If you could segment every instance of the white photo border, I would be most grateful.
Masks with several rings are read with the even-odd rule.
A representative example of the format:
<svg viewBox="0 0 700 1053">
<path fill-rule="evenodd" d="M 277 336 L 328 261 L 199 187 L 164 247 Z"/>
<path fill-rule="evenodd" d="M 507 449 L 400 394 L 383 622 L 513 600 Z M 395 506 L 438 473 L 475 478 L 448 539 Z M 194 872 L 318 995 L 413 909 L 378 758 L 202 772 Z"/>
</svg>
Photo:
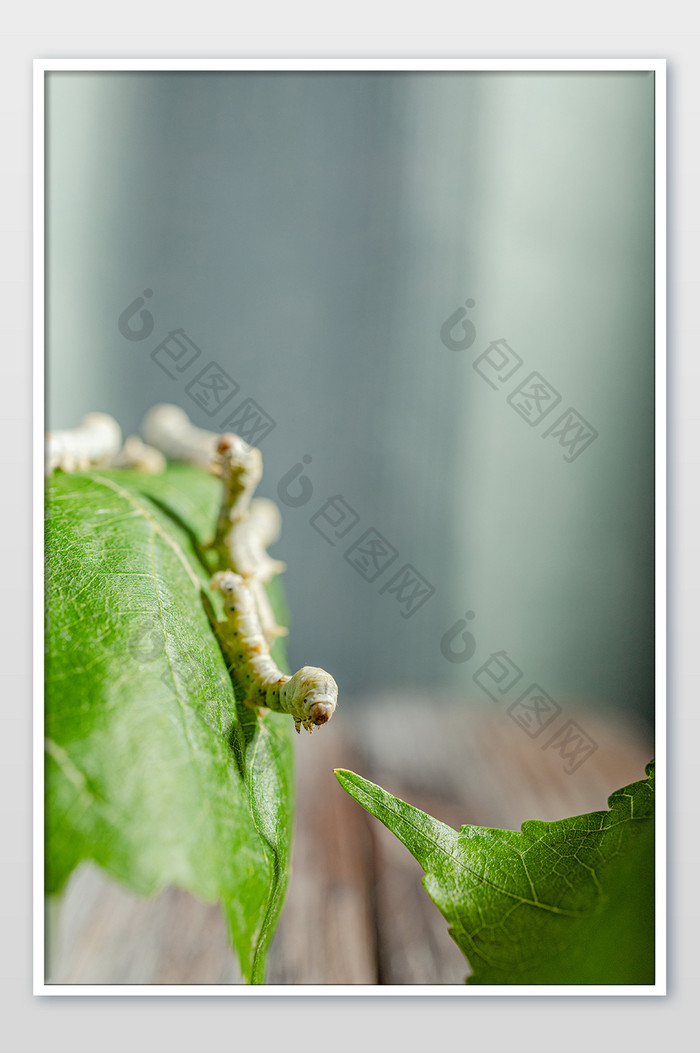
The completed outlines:
<svg viewBox="0 0 700 1053">
<path fill-rule="evenodd" d="M 224 996 L 228 997 L 307 996 L 452 996 L 465 998 L 499 996 L 666 996 L 667 908 L 667 517 L 666 180 L 666 59 L 554 59 L 318 58 L 155 59 L 119 58 L 34 59 L 33 192 L 33 665 L 33 994 L 52 996 Z M 657 810 L 655 861 L 655 983 L 651 985 L 503 985 L 471 987 L 467 985 L 261 985 L 81 985 L 46 984 L 45 975 L 44 832 L 44 528 L 43 521 L 44 491 L 45 305 L 44 270 L 45 216 L 45 74 L 56 71 L 358 71 L 649 72 L 654 74 L 655 182 L 655 643 L 656 788 Z"/>
</svg>

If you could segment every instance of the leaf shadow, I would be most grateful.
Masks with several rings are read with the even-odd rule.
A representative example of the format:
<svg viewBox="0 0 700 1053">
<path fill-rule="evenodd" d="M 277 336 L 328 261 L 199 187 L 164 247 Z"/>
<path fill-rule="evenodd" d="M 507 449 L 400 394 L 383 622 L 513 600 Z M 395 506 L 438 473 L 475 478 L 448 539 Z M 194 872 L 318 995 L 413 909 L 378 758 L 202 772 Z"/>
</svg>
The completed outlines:
<svg viewBox="0 0 700 1053">
<path fill-rule="evenodd" d="M 155 505 L 185 533 L 190 541 L 199 562 L 204 571 L 209 575 L 213 574 L 217 568 L 217 558 L 214 552 L 201 543 L 195 532 L 167 502 L 153 494 L 149 494 L 149 500 Z M 207 552 L 211 552 L 211 559 L 207 558 Z"/>
</svg>

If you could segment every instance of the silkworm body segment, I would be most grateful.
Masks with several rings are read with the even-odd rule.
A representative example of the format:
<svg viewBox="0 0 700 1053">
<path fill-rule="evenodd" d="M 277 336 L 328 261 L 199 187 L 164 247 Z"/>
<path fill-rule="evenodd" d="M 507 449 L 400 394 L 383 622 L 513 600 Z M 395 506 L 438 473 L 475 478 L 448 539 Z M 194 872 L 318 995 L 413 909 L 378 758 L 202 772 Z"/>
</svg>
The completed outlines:
<svg viewBox="0 0 700 1053">
<path fill-rule="evenodd" d="M 216 455 L 216 446 L 220 435 L 196 427 L 192 424 L 186 412 L 180 407 L 170 404 L 158 404 L 149 410 L 142 423 L 141 430 L 147 443 L 161 451 L 166 457 L 192 463 L 209 470 Z"/>
<path fill-rule="evenodd" d="M 309 732 L 330 720 L 336 708 L 338 688 L 334 679 L 328 672 L 316 667 L 304 666 L 291 677 L 281 672 L 270 655 L 267 641 L 262 631 L 253 594 L 243 578 L 232 571 L 221 571 L 212 578 L 211 587 L 223 595 L 227 621 L 219 627 L 222 643 L 233 664 L 234 680 L 243 693 L 246 704 L 256 709 L 265 708 L 291 715 L 298 733 L 302 724 Z"/>
<path fill-rule="evenodd" d="M 56 467 L 66 472 L 87 471 L 92 467 L 105 466 L 118 454 L 121 446 L 122 435 L 120 426 L 111 415 L 104 413 L 91 413 L 86 416 L 77 428 L 49 433 L 46 437 L 45 474 L 49 476 Z"/>
<path fill-rule="evenodd" d="M 113 459 L 110 466 L 127 468 L 149 474 L 159 474 L 165 471 L 167 464 L 166 459 L 160 450 L 146 444 L 136 435 L 130 435 L 124 442 L 122 449 Z"/>
<path fill-rule="evenodd" d="M 217 456 L 213 469 L 221 478 L 223 485 L 223 491 L 217 526 L 215 544 L 220 547 L 225 541 L 228 533 L 233 525 L 247 517 L 252 495 L 262 476 L 262 459 L 259 449 L 249 446 L 233 433 L 224 433 L 218 440 L 216 450 Z"/>
<path fill-rule="evenodd" d="M 264 586 L 285 569 L 285 564 L 269 556 L 266 550 L 280 535 L 281 519 L 277 505 L 266 499 L 251 500 L 262 475 L 262 459 L 259 449 L 250 446 L 233 433 L 225 433 L 219 438 L 216 450 L 217 456 L 212 469 L 222 480 L 223 490 L 213 545 L 223 563 L 245 578 L 253 593 L 263 633 L 268 642 L 287 634 L 287 630 L 277 625 Z"/>
<path fill-rule="evenodd" d="M 287 568 L 285 563 L 270 556 L 266 549 L 280 537 L 281 515 L 275 503 L 265 498 L 257 498 L 252 501 L 249 507 L 248 515 L 234 523 L 225 538 L 225 550 L 228 554 L 228 566 L 243 577 L 253 593 L 263 633 L 269 643 L 278 637 L 287 635 L 287 629 L 277 625 L 272 608 L 268 599 L 265 585 Z"/>
</svg>

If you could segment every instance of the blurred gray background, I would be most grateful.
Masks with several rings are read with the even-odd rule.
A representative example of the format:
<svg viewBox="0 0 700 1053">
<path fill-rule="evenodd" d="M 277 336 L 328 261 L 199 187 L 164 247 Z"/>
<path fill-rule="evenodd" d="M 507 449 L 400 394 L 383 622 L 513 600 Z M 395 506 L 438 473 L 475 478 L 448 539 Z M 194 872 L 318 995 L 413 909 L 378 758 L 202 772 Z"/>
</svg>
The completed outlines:
<svg viewBox="0 0 700 1053">
<path fill-rule="evenodd" d="M 653 439 L 654 293 L 653 74 L 636 73 L 277 73 L 53 72 L 47 77 L 47 425 L 71 427 L 92 409 L 111 412 L 130 433 L 155 401 L 180 403 L 199 426 L 217 429 L 245 398 L 253 398 L 277 424 L 261 443 L 266 471 L 258 493 L 278 499 L 277 484 L 305 455 L 312 492 L 304 505 L 282 505 L 285 532 L 273 552 L 289 564 L 283 580 L 291 610 L 290 665 L 318 664 L 334 672 L 344 701 L 388 690 L 485 699 L 473 677 L 494 652 L 502 652 L 559 703 L 618 708 L 649 722 L 653 714 Z M 186 392 L 187 383 L 213 358 L 241 388 L 226 407 L 210 416 Z M 535 370 L 561 394 L 561 401 L 537 427 L 522 418 L 506 399 Z M 399 555 L 373 583 L 364 580 L 343 554 L 370 527 L 379 531 Z M 150 354 L 169 332 L 180 327 L 203 352 L 184 376 L 167 377 Z M 544 431 L 573 406 L 599 434 L 570 464 L 558 440 Z M 503 338 L 524 364 L 497 390 L 472 368 L 492 342 Z M 409 618 L 396 592 L 379 590 L 408 562 L 435 590 Z M 359 518 L 332 546 L 308 522 L 336 494 Z M 148 339 L 130 342 L 118 330 L 118 317 L 146 288 L 155 325 Z M 469 611 L 475 651 L 462 662 L 444 658 L 440 640 Z M 444 346 L 440 327 L 470 299 L 466 318 L 461 351 Z"/>
</svg>

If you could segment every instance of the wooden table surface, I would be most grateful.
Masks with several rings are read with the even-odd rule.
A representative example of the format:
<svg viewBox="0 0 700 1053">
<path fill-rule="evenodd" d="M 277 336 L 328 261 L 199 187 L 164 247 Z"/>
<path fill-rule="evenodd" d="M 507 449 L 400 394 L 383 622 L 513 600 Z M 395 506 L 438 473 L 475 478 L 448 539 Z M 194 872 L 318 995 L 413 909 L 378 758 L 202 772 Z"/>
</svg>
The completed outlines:
<svg viewBox="0 0 700 1053">
<path fill-rule="evenodd" d="M 422 870 L 399 841 L 341 790 L 332 773 L 336 766 L 351 769 L 456 828 L 465 823 L 516 829 L 527 818 L 553 819 L 604 808 L 610 792 L 644 776 L 644 767 L 654 753 L 650 735 L 642 729 L 587 711 L 568 709 L 599 747 L 577 771 L 567 776 L 561 756 L 554 749 L 544 750 L 498 707 L 402 698 L 380 697 L 369 707 L 345 705 L 328 726 L 296 740 L 297 810 L 290 882 L 285 907 L 269 954 L 266 983 L 289 985 L 462 984 L 469 966 L 449 936 L 447 925 L 421 886 Z M 88 864 L 74 874 L 49 932 L 50 983 L 72 984 L 241 984 L 242 980 L 219 907 L 201 904 L 185 892 L 169 888 L 153 899 L 137 897 Z"/>
</svg>

